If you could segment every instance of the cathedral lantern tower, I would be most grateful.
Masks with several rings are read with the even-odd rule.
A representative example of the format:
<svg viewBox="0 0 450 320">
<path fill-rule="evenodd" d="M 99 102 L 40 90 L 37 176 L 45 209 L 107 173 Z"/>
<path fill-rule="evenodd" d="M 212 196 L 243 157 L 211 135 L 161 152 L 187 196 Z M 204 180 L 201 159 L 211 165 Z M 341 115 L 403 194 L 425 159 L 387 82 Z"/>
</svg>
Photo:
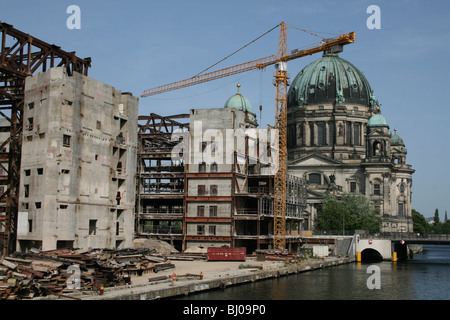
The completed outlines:
<svg viewBox="0 0 450 320">
<path fill-rule="evenodd" d="M 391 140 L 391 135 L 389 131 L 389 126 L 387 122 L 380 112 L 378 108 L 376 113 L 370 118 L 367 126 L 366 141 L 366 161 L 373 162 L 391 162 L 391 148 L 390 144 Z"/>
</svg>

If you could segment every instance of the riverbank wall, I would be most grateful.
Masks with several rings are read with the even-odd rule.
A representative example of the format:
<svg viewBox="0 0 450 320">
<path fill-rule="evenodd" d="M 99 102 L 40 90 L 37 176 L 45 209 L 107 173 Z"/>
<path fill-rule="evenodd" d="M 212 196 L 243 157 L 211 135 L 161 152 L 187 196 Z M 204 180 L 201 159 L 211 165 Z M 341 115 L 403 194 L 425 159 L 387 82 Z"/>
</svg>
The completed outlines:
<svg viewBox="0 0 450 320">
<path fill-rule="evenodd" d="M 52 296 L 43 298 L 43 300 L 54 299 L 100 300 L 144 300 L 167 299 L 173 298 L 179 296 L 188 296 L 197 293 L 209 290 L 222 289 L 232 286 L 292 275 L 354 262 L 356 260 L 349 258 L 327 257 L 320 259 L 308 259 L 298 263 L 288 263 L 282 262 L 266 264 L 253 261 L 253 267 L 245 263 L 237 264 L 227 270 L 207 273 L 201 278 L 197 275 L 184 276 L 177 279 L 175 273 L 171 274 L 175 276 L 162 281 L 149 281 L 125 286 L 105 288 L 102 294 L 95 292 L 87 292 L 75 293 L 61 297 Z M 201 270 L 203 266 L 197 267 Z M 207 264 L 210 262 L 203 262 Z"/>
</svg>

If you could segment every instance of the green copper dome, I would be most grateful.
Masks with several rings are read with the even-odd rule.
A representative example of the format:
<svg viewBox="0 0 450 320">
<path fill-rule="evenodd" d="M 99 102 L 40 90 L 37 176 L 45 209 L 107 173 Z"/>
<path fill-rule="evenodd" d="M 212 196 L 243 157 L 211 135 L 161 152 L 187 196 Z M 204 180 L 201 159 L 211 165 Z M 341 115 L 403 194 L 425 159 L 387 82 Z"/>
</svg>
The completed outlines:
<svg viewBox="0 0 450 320">
<path fill-rule="evenodd" d="M 346 60 L 341 58 L 336 54 L 324 53 L 323 57 L 309 64 L 301 71 L 297 75 L 290 86 L 288 94 L 288 107 L 294 107 L 305 104 L 336 103 L 344 104 L 347 103 L 355 103 L 375 107 L 379 104 L 376 101 L 369 83 L 363 73 L 351 63 Z"/>
<path fill-rule="evenodd" d="M 232 108 L 246 112 L 248 112 L 253 113 L 252 106 L 249 100 L 238 91 L 235 95 L 231 96 L 226 102 L 224 107 L 227 108 Z M 238 89 L 240 87 L 239 83 L 238 85 Z"/>
<path fill-rule="evenodd" d="M 389 127 L 387 122 L 385 118 L 380 114 L 374 114 L 369 120 L 367 126 L 368 127 Z"/>
<path fill-rule="evenodd" d="M 402 146 L 404 147 L 405 145 L 401 137 L 395 133 L 391 138 L 391 146 Z"/>
</svg>

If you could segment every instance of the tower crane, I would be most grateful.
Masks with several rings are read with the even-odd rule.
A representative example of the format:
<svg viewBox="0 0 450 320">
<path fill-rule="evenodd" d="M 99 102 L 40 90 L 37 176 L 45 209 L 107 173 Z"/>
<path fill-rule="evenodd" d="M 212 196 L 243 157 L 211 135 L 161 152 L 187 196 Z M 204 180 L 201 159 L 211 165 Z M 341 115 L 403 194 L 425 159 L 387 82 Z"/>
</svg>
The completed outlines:
<svg viewBox="0 0 450 320">
<path fill-rule="evenodd" d="M 299 58 L 326 51 L 338 52 L 342 51 L 342 46 L 355 42 L 355 33 L 343 34 L 333 38 L 323 38 L 319 44 L 306 49 L 302 49 L 292 50 L 289 54 L 287 47 L 287 29 L 285 21 L 276 26 L 280 26 L 280 32 L 277 55 L 273 55 L 215 71 L 194 76 L 194 77 L 164 85 L 151 89 L 145 90 L 140 97 L 147 97 L 195 85 L 244 72 L 259 69 L 263 69 L 270 65 L 275 65 L 276 70 L 274 83 L 276 90 L 275 129 L 278 129 L 279 141 L 279 165 L 274 181 L 275 192 L 274 199 L 274 237 L 273 248 L 279 250 L 284 250 L 286 247 L 286 192 L 287 170 L 287 88 L 289 85 L 287 71 L 287 62 Z"/>
</svg>

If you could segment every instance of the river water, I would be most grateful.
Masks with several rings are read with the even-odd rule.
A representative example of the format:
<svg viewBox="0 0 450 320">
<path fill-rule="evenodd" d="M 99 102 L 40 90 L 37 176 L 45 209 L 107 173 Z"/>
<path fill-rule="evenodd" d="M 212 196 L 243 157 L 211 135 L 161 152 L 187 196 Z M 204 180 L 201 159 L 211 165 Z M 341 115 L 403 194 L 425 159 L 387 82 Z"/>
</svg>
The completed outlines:
<svg viewBox="0 0 450 320">
<path fill-rule="evenodd" d="M 342 300 L 450 300 L 450 246 L 438 245 L 424 245 L 423 253 L 415 255 L 413 259 L 406 261 L 393 263 L 389 261 L 373 263 L 354 263 L 293 275 L 230 287 L 223 290 L 216 290 L 182 297 L 178 299 L 200 300 Z M 374 284 L 380 285 L 374 288 Z"/>
</svg>

